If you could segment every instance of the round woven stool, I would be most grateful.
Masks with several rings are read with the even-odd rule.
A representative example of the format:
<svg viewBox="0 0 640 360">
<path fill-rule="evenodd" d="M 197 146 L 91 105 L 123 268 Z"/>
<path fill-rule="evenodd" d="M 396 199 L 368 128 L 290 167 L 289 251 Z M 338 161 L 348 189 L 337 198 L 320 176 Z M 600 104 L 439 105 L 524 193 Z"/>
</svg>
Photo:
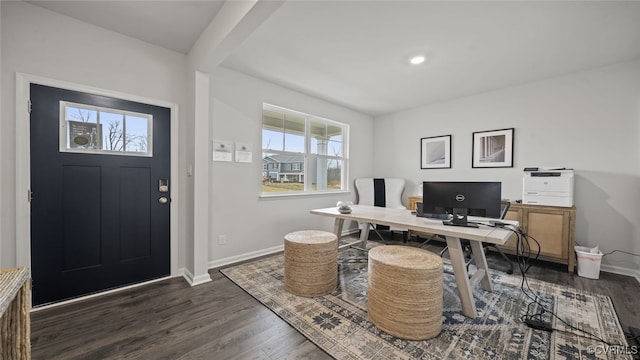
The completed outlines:
<svg viewBox="0 0 640 360">
<path fill-rule="evenodd" d="M 336 289 L 338 272 L 337 257 L 338 246 L 336 235 L 330 232 L 310 230 L 288 233 L 284 238 L 284 282 L 286 290 L 297 295 L 311 297 L 328 294 Z"/>
<path fill-rule="evenodd" d="M 414 340 L 421 340 L 433 338 L 441 332 L 443 311 L 443 265 L 442 258 L 436 254 L 422 249 L 406 246 L 389 245 L 372 248 L 368 254 L 368 311 L 369 319 L 380 329 L 399 338 Z"/>
</svg>

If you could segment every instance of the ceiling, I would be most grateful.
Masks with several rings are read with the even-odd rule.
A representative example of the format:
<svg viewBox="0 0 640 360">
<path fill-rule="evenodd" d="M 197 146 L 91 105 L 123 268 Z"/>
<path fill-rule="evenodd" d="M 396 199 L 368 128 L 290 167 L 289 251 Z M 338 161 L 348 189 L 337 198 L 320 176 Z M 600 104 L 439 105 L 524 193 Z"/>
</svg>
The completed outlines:
<svg viewBox="0 0 640 360">
<path fill-rule="evenodd" d="M 574 72 L 640 59 L 640 1 L 468 1 L 323 1 L 295 0 L 285 2 L 222 62 L 222 66 L 373 115 L 383 114 L 540 80 Z M 29 1 L 28 2 L 136 38 L 186 54 L 222 5 L 221 1 Z M 417 66 L 409 65 L 408 59 L 415 54 L 426 54 L 427 62 Z"/>
<path fill-rule="evenodd" d="M 76 19 L 125 35 L 162 47 L 186 54 L 223 5 L 224 1 L 206 0 L 193 1 L 187 0 L 180 1 L 172 0 L 137 0 L 133 1 L 123 0 L 45 0 L 35 1 L 25 0 L 27 2 Z"/>
</svg>

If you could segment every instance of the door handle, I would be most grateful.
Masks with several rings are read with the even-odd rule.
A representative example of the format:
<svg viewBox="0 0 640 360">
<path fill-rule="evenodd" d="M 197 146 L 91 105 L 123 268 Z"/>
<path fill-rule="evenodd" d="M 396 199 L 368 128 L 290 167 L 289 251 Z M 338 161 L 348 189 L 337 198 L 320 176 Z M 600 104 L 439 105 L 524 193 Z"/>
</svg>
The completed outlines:
<svg viewBox="0 0 640 360">
<path fill-rule="evenodd" d="M 171 200 L 166 197 L 160 197 L 158 200 L 159 203 L 162 204 L 167 204 L 169 202 L 171 202 L 169 201 Z"/>
</svg>

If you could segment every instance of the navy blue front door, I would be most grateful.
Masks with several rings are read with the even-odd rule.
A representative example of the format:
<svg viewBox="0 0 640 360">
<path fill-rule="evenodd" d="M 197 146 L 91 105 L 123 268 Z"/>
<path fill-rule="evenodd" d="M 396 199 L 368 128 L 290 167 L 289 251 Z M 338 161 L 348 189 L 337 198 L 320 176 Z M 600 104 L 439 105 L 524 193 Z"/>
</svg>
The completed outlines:
<svg viewBox="0 0 640 360">
<path fill-rule="evenodd" d="M 32 106 L 31 115 L 31 258 L 33 285 L 33 305 L 40 305 L 73 298 L 170 275 L 170 189 L 160 187 L 170 176 L 170 109 L 103 96 L 32 84 L 30 90 Z M 148 114 L 152 116 L 150 137 L 136 139 L 142 147 L 152 146 L 152 156 L 139 156 L 135 153 L 73 152 L 61 151 L 60 141 L 67 147 L 66 136 L 60 136 L 62 103 L 68 103 L 105 109 L 117 109 L 137 114 Z M 118 139 L 106 137 L 108 124 L 88 125 L 78 122 L 73 126 L 93 129 L 93 134 L 76 136 L 73 146 L 87 146 L 98 140 L 117 143 Z M 127 127 L 117 123 L 115 127 Z M 121 130 L 110 134 L 122 134 Z M 133 119 L 130 126 L 133 133 Z"/>
</svg>

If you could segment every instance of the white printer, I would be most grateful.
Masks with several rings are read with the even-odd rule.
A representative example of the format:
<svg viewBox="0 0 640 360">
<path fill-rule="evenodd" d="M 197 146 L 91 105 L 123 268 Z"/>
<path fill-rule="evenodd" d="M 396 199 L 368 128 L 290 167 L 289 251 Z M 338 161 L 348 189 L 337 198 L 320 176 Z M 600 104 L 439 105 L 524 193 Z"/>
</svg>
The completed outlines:
<svg viewBox="0 0 640 360">
<path fill-rule="evenodd" d="M 534 168 L 530 170 L 526 167 L 523 182 L 523 192 L 522 203 L 527 204 L 548 205 L 553 206 L 570 207 L 574 205 L 573 199 L 574 185 L 574 171 L 566 169 L 549 169 L 547 170 Z"/>
</svg>

